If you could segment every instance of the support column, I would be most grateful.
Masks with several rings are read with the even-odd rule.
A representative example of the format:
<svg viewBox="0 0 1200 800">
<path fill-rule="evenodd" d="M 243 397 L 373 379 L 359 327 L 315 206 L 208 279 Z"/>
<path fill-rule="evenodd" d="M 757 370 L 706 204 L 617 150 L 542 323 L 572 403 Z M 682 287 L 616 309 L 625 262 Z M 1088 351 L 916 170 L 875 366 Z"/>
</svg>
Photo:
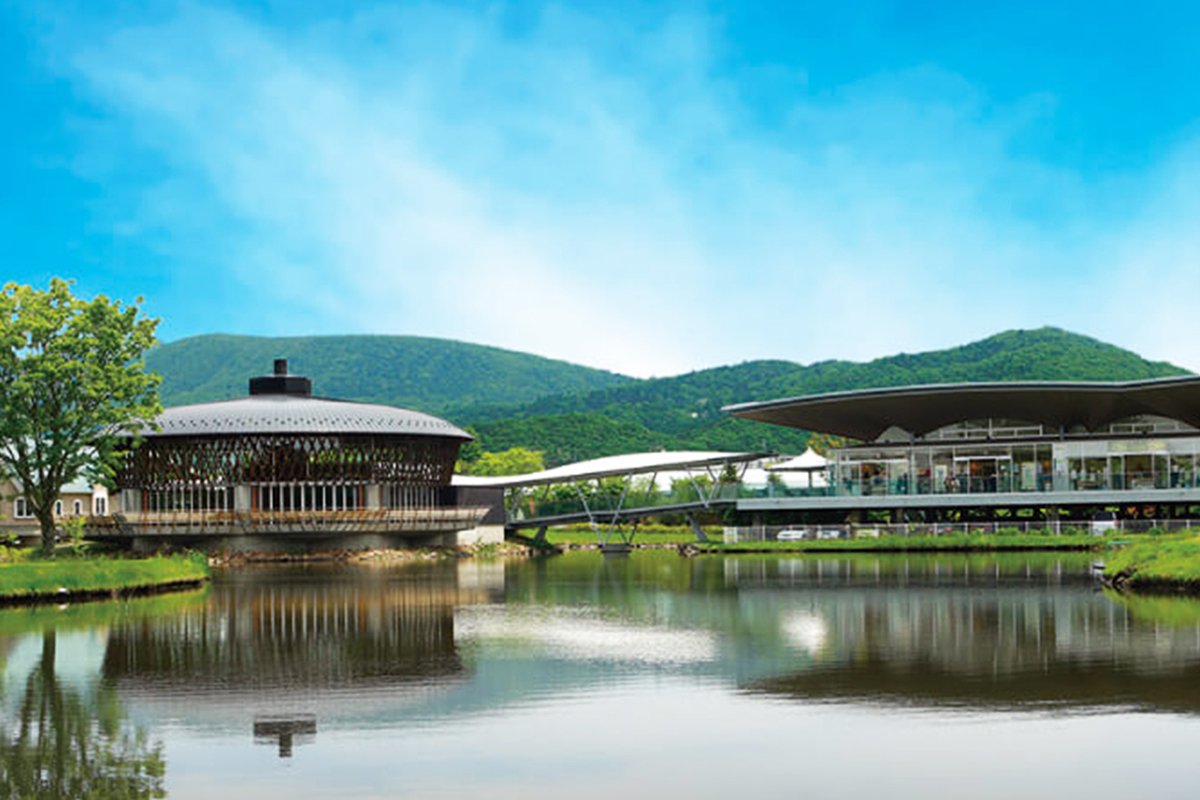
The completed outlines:
<svg viewBox="0 0 1200 800">
<path fill-rule="evenodd" d="M 123 489 L 120 494 L 120 511 L 123 513 L 135 513 L 142 511 L 142 495 L 141 490 L 135 489 Z"/>
<path fill-rule="evenodd" d="M 251 505 L 251 487 L 244 485 L 236 485 L 234 488 L 234 512 L 248 512 L 252 510 Z"/>
<path fill-rule="evenodd" d="M 376 484 L 365 485 L 363 502 L 366 509 L 378 509 L 382 507 L 381 497 L 382 497 L 381 487 Z"/>
</svg>

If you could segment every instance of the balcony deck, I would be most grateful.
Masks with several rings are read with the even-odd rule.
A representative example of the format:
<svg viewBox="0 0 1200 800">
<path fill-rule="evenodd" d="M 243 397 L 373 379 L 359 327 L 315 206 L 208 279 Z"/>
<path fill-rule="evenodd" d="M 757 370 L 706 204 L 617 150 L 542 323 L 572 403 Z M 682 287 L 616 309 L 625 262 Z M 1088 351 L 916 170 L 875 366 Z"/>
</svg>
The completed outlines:
<svg viewBox="0 0 1200 800">
<path fill-rule="evenodd" d="M 359 509 L 331 511 L 212 511 L 128 512 L 107 517 L 89 517 L 86 526 L 86 537 L 123 539 L 135 536 L 223 536 L 265 534 L 299 534 L 422 533 L 455 531 L 476 526 L 489 511 L 488 507 L 431 507 L 404 509 Z"/>
</svg>

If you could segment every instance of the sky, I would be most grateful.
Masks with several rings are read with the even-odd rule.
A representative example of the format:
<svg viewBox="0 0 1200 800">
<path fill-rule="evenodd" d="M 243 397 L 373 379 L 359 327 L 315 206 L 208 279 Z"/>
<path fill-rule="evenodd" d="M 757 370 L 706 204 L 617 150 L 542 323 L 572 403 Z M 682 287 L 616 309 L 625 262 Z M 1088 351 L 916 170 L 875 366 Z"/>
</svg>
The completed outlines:
<svg viewBox="0 0 1200 800">
<path fill-rule="evenodd" d="M 855 360 L 954 346 L 1009 329 L 1054 325 L 1200 371 L 1196 335 L 1200 277 L 1200 4 L 1143 2 L 572 2 L 408 3 L 271 0 L 208 2 L 0 0 L 0 257 L 4 280 L 45 286 L 52 276 L 74 279 L 78 293 L 141 301 L 165 341 L 214 332 L 276 336 L 375 333 L 444 337 L 529 352 L 638 376 L 659 376 L 756 359 Z"/>
</svg>

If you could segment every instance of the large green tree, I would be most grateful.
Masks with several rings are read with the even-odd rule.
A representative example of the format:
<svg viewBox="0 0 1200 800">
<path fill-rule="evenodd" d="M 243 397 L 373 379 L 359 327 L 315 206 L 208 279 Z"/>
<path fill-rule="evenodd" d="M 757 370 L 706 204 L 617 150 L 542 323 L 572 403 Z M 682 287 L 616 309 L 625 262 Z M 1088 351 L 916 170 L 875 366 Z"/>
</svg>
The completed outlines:
<svg viewBox="0 0 1200 800">
<path fill-rule="evenodd" d="M 501 476 L 525 474 L 544 470 L 545 466 L 542 452 L 515 447 L 501 452 L 484 452 L 476 460 L 462 464 L 464 474 L 483 476 Z"/>
<path fill-rule="evenodd" d="M 74 296 L 70 282 L 55 278 L 46 291 L 9 282 L 0 293 L 0 469 L 18 480 L 30 512 L 40 524 L 43 554 L 52 556 L 55 536 L 54 504 L 65 484 L 80 476 L 97 479 L 112 468 L 124 433 L 136 431 L 161 412 L 157 391 L 159 378 L 144 371 L 144 354 L 155 342 L 156 319 L 145 317 L 136 305 L 127 305 L 101 295 L 89 301 Z"/>
</svg>

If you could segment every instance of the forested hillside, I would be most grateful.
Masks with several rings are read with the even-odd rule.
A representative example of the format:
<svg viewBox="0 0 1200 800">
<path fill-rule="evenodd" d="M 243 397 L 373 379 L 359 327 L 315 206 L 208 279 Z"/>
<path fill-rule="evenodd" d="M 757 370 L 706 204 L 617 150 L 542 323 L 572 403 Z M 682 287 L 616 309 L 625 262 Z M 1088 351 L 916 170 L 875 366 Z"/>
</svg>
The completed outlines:
<svg viewBox="0 0 1200 800">
<path fill-rule="evenodd" d="M 1127 350 L 1051 327 L 1030 331 L 1009 331 L 972 344 L 940 351 L 892 356 L 865 363 L 830 361 L 805 366 L 785 361 L 754 361 L 661 379 L 638 380 L 553 360 L 476 345 L 418 337 L 358 336 L 273 339 L 227 336 L 204 336 L 165 345 L 152 352 L 149 365 L 164 375 L 164 403 L 168 405 L 242 396 L 248 376 L 268 371 L 273 357 L 289 357 L 293 370 L 311 376 L 321 395 L 406 406 L 444 416 L 476 432 L 479 446 L 471 451 L 498 451 L 518 446 L 545 452 L 548 465 L 604 455 L 655 449 L 696 449 L 801 451 L 809 437 L 806 433 L 730 418 L 720 410 L 728 404 L 832 391 L 929 383 L 1032 380 L 1137 380 L 1185 373 L 1169 363 L 1148 361 Z"/>
<path fill-rule="evenodd" d="M 519 439 L 522 446 L 546 451 L 548 463 L 560 463 L 564 427 L 571 427 L 579 415 L 600 416 L 619 423 L 628 434 L 629 447 L 623 449 L 610 428 L 602 438 L 580 429 L 570 456 L 598 455 L 631 450 L 650 436 L 664 447 L 745 450 L 763 448 L 793 453 L 803 448 L 807 434 L 763 424 L 731 419 L 719 409 L 729 404 L 817 393 L 889 386 L 934 383 L 1035 380 L 1138 380 L 1186 373 L 1170 363 L 1148 361 L 1131 352 L 1093 339 L 1049 327 L 1031 331 L 1008 331 L 971 344 L 940 351 L 892 356 L 865 363 L 830 361 L 804 366 L 782 361 L 755 361 L 662 379 L 638 381 L 587 393 L 546 397 L 529 403 L 450 409 L 452 418 L 474 425 L 486 450 Z"/>
<path fill-rule="evenodd" d="M 245 395 L 248 377 L 271 372 L 273 358 L 288 357 L 291 371 L 312 378 L 318 395 L 411 407 L 438 414 L 451 404 L 529 401 L 549 394 L 582 392 L 616 385 L 629 380 L 624 376 L 528 354 L 455 341 L 407 336 L 335 336 L 272 338 L 208 334 L 163 345 L 148 354 L 148 367 L 164 376 L 161 393 L 166 406 L 234 398 Z"/>
</svg>

